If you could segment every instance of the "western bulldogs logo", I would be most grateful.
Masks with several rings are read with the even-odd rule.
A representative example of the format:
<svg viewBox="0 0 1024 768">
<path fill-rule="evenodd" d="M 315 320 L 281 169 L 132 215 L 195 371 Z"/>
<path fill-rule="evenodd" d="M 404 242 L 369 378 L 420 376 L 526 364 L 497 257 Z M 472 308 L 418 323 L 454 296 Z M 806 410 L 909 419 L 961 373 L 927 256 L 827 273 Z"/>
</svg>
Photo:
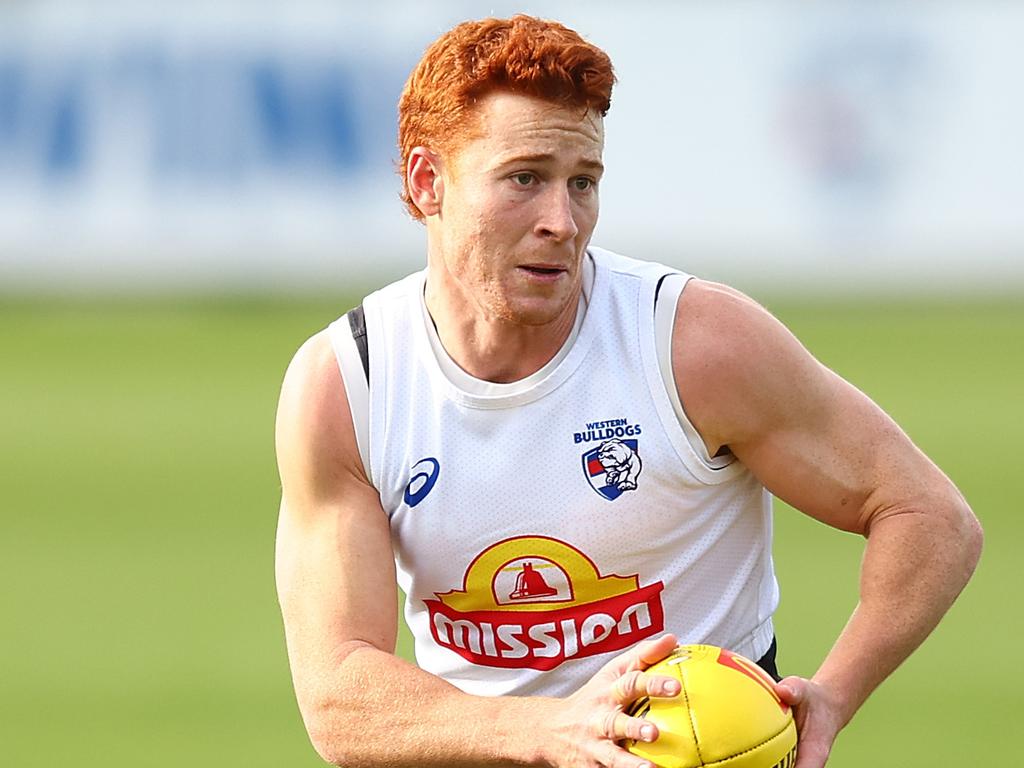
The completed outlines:
<svg viewBox="0 0 1024 768">
<path fill-rule="evenodd" d="M 604 441 L 595 448 L 583 454 L 582 459 L 584 474 L 595 491 L 608 500 L 615 501 L 623 492 L 637 489 L 637 479 L 642 469 L 642 463 L 638 453 L 638 440 L 613 438 Z"/>
</svg>

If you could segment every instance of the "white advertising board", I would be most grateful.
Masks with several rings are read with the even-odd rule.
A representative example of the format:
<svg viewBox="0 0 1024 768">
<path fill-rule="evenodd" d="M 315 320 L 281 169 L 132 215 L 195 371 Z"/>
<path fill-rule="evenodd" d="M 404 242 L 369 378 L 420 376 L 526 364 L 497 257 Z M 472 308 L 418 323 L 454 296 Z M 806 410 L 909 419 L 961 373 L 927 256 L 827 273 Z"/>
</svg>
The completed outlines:
<svg viewBox="0 0 1024 768">
<path fill-rule="evenodd" d="M 600 225 L 593 242 L 633 255 L 659 259 L 711 277 L 800 288 L 995 289 L 1024 285 L 1024 93 L 1023 5 L 997 2 L 875 3 L 568 3 L 383 3 L 373 7 L 328 2 L 74 3 L 66 1 L 0 4 L 0 290 L 148 288 L 304 288 L 408 271 L 424 263 L 422 230 L 401 211 L 395 172 L 395 104 L 407 73 L 431 39 L 461 19 L 523 11 L 561 19 L 610 52 L 619 78 L 609 115 Z"/>
</svg>

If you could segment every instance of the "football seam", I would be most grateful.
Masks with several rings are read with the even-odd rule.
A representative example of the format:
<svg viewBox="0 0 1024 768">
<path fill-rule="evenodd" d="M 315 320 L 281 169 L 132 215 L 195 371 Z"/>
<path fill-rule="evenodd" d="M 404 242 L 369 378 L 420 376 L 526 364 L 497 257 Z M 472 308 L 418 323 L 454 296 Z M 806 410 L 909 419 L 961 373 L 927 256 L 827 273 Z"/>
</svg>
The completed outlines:
<svg viewBox="0 0 1024 768">
<path fill-rule="evenodd" d="M 781 730 L 759 743 L 744 750 L 731 755 L 720 760 L 709 763 L 704 763 L 700 753 L 699 745 L 697 745 L 698 753 L 702 768 L 712 768 L 713 766 L 720 765 L 754 751 L 771 742 L 783 734 L 789 727 L 790 723 L 788 723 Z M 696 733 L 695 735 L 695 744 L 696 742 Z"/>
<path fill-rule="evenodd" d="M 697 736 L 696 727 L 693 710 L 691 707 L 686 685 L 682 683 L 681 691 L 684 698 L 689 721 L 691 726 L 691 731 L 693 738 L 693 743 L 696 750 L 699 763 L 703 766 L 705 764 L 701 750 L 699 740 Z"/>
</svg>

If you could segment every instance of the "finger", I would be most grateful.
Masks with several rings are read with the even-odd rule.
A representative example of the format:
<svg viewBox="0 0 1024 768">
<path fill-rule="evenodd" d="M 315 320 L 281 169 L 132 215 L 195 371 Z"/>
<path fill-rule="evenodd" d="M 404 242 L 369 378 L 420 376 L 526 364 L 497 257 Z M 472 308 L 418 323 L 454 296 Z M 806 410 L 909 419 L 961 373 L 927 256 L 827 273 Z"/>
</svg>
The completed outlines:
<svg viewBox="0 0 1024 768">
<path fill-rule="evenodd" d="M 791 676 L 784 679 L 775 685 L 775 690 L 784 703 L 792 707 L 795 707 L 803 703 L 807 695 L 807 682 L 801 677 Z"/>
<path fill-rule="evenodd" d="M 673 677 L 662 675 L 654 675 L 638 670 L 632 670 L 617 678 L 613 686 L 613 694 L 618 702 L 625 706 L 644 696 L 666 698 L 674 697 L 679 694 L 681 690 L 680 682 Z"/>
<path fill-rule="evenodd" d="M 652 742 L 658 738 L 659 730 L 655 724 L 641 718 L 632 717 L 620 712 L 610 714 L 606 721 L 603 735 L 615 742 L 621 742 L 625 740 L 632 740 L 647 743 Z"/>
<path fill-rule="evenodd" d="M 605 745 L 598 758 L 599 764 L 611 768 L 656 768 L 653 763 L 629 752 L 609 741 L 604 741 Z"/>
<path fill-rule="evenodd" d="M 640 668 L 646 668 L 668 656 L 679 645 L 675 634 L 668 633 L 653 639 L 641 642 L 635 648 L 637 662 L 641 665 Z"/>
<path fill-rule="evenodd" d="M 797 753 L 797 760 L 794 768 L 824 768 L 831 751 L 829 746 L 824 745 L 812 742 L 805 743 L 801 742 L 798 746 Z"/>
<path fill-rule="evenodd" d="M 639 643 L 620 655 L 615 657 L 602 667 L 601 674 L 617 677 L 631 670 L 642 670 L 666 657 L 676 646 L 676 637 L 670 633 Z"/>
<path fill-rule="evenodd" d="M 668 656 L 677 647 L 677 638 L 672 634 L 667 634 L 639 643 L 619 659 L 625 662 L 623 672 L 631 670 L 643 670 Z"/>
<path fill-rule="evenodd" d="M 610 742 L 605 742 L 597 755 L 598 764 L 610 768 L 657 768 L 650 761 L 635 755 L 620 747 Z"/>
</svg>

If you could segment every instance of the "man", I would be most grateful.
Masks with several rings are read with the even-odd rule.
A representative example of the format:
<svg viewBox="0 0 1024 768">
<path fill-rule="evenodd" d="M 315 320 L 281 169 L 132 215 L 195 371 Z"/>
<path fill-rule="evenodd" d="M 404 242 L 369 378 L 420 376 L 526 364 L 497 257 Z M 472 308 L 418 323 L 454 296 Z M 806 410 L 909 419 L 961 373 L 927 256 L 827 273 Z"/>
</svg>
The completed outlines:
<svg viewBox="0 0 1024 768">
<path fill-rule="evenodd" d="M 654 741 L 658 729 L 623 712 L 637 697 L 678 695 L 678 683 L 643 671 L 681 642 L 709 642 L 749 655 L 774 674 L 776 583 L 772 569 L 770 491 L 824 523 L 867 536 L 859 606 L 813 678 L 783 678 L 776 691 L 795 709 L 800 738 L 798 768 L 822 767 L 836 735 L 872 691 L 931 631 L 969 578 L 982 547 L 979 524 L 954 486 L 867 397 L 816 362 L 768 312 L 734 290 L 588 246 L 597 219 L 604 125 L 614 77 L 607 56 L 561 25 L 521 16 L 459 25 L 432 45 L 409 79 L 399 107 L 405 202 L 427 232 L 427 270 L 386 288 L 300 348 L 284 380 L 276 440 L 283 491 L 277 550 L 277 577 L 297 698 L 311 739 L 324 759 L 342 765 L 529 765 L 630 767 L 649 765 L 621 747 L 625 738 Z M 397 579 L 404 589 L 419 667 L 395 657 Z"/>
</svg>

